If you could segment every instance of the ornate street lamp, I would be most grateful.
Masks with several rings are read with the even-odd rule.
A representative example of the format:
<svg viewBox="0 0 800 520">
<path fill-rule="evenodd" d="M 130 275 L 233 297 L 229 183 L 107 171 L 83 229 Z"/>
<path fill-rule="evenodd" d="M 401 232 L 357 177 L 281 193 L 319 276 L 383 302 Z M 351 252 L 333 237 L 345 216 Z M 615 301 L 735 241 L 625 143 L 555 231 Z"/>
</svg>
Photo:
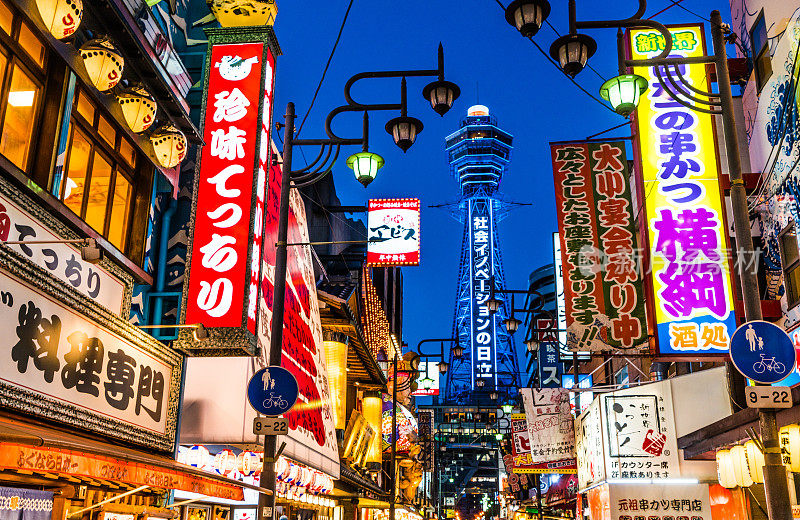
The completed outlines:
<svg viewBox="0 0 800 520">
<path fill-rule="evenodd" d="M 485 386 L 485 382 L 484 380 L 479 378 L 480 379 L 477 379 L 475 383 L 476 387 L 481 388 Z"/>
<path fill-rule="evenodd" d="M 489 395 L 490 400 L 496 401 L 497 400 L 499 396 L 498 392 L 494 391 L 491 391 Z"/>
<path fill-rule="evenodd" d="M 451 108 L 453 103 L 460 95 L 460 88 L 454 83 L 444 80 L 443 73 L 443 49 L 440 43 L 439 52 L 439 69 L 441 72 L 437 80 L 425 86 L 422 93 L 424 98 L 430 102 L 433 110 L 442 116 Z"/>
<path fill-rule="evenodd" d="M 505 17 L 508 23 L 516 28 L 520 32 L 523 37 L 533 37 L 539 30 L 549 14 L 551 9 L 549 2 L 546 0 L 515 0 L 507 6 L 505 13 Z"/>
<path fill-rule="evenodd" d="M 639 102 L 641 95 L 648 87 L 647 81 L 644 77 L 634 74 L 624 74 L 615 77 L 605 82 L 600 89 L 600 96 L 610 103 L 615 112 L 627 118 L 636 108 Z"/>
<path fill-rule="evenodd" d="M 521 321 L 512 316 L 505 319 L 503 322 L 509 334 L 514 334 L 522 323 Z"/>
<path fill-rule="evenodd" d="M 493 314 L 497 312 L 502 304 L 502 301 L 498 299 L 493 295 L 492 295 L 485 301 L 485 305 L 488 309 L 491 314 Z"/>
<path fill-rule="evenodd" d="M 595 52 L 597 48 L 595 40 L 589 36 L 584 34 L 567 34 L 560 37 L 554 41 L 550 48 L 550 54 L 553 59 L 558 62 L 564 73 L 573 78 L 585 67 L 587 61 Z"/>
<path fill-rule="evenodd" d="M 447 373 L 448 367 L 449 367 L 449 363 L 443 360 L 438 363 L 438 368 L 440 373 L 443 374 Z"/>
<path fill-rule="evenodd" d="M 539 342 L 535 339 L 534 338 L 530 338 L 523 341 L 526 346 L 528 352 L 533 353 L 537 351 L 538 351 L 539 346 Z"/>
<path fill-rule="evenodd" d="M 513 409 L 513 405 L 509 404 L 506 404 L 501 407 L 503 411 L 505 414 L 509 414 L 512 413 Z"/>
<path fill-rule="evenodd" d="M 461 359 L 463 355 L 463 349 L 464 348 L 459 345 L 455 346 L 451 349 L 452 354 L 455 359 Z"/>
<path fill-rule="evenodd" d="M 357 180 L 366 188 L 375 178 L 378 170 L 384 166 L 385 162 L 383 157 L 378 154 L 364 151 L 352 155 L 346 159 L 346 165 L 352 169 Z"/>
</svg>

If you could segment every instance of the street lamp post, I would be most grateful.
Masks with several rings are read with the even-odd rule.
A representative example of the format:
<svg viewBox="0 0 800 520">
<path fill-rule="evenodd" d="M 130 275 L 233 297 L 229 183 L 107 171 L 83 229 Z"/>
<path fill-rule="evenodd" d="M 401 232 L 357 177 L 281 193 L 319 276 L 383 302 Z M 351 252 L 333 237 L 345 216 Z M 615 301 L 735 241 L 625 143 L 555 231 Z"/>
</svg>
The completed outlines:
<svg viewBox="0 0 800 520">
<path fill-rule="evenodd" d="M 291 101 L 287 104 L 284 129 L 283 156 L 276 248 L 270 345 L 268 355 L 268 365 L 279 365 L 282 357 L 282 343 L 287 267 L 287 251 L 290 187 L 300 188 L 314 184 L 330 173 L 342 146 L 361 145 L 364 153 L 368 152 L 368 113 L 372 111 L 400 111 L 400 116 L 393 119 L 386 125 L 386 129 L 393 137 L 396 144 L 406 151 L 423 127 L 420 121 L 407 115 L 406 77 L 437 77 L 437 80 L 425 87 L 423 94 L 437 113 L 444 116 L 460 93 L 459 86 L 444 80 L 444 64 L 443 49 L 440 43 L 438 50 L 438 65 L 437 69 L 365 72 L 354 75 L 345 83 L 344 92 L 346 104 L 333 109 L 328 115 L 325 122 L 327 138 L 319 139 L 295 139 L 295 106 Z M 372 78 L 401 78 L 400 103 L 367 104 L 356 102 L 350 94 L 351 87 L 358 81 Z M 265 436 L 264 464 L 259 485 L 273 493 L 260 495 L 258 515 L 259 520 L 268 520 L 274 515 L 275 495 L 275 476 L 276 436 Z M 331 128 L 332 120 L 342 112 L 364 112 L 362 136 L 358 138 L 343 138 L 336 135 Z M 297 171 L 292 171 L 292 155 L 294 146 L 320 146 L 319 154 L 311 164 Z M 365 177 L 373 177 L 383 160 L 378 156 L 352 161 L 359 163 L 352 167 L 360 182 L 367 184 Z M 394 492 L 393 488 L 390 520 L 394 520 Z M 393 412 L 393 427 L 397 425 Z"/>
<path fill-rule="evenodd" d="M 640 0 L 637 12 L 627 19 L 590 21 L 577 21 L 575 0 L 569 0 L 569 32 L 574 41 L 578 37 L 590 48 L 594 43 L 590 37 L 577 34 L 577 29 L 617 28 L 619 76 L 604 84 L 601 93 L 619 114 L 628 116 L 633 110 L 644 87 L 638 76 L 626 74 L 627 68 L 636 66 L 655 67 L 655 74 L 660 85 L 674 101 L 694 111 L 721 116 L 731 188 L 730 192 L 736 242 L 742 255 L 753 255 L 752 238 L 733 110 L 733 103 L 723 25 L 719 10 L 711 11 L 710 22 L 714 55 L 694 57 L 669 57 L 673 44 L 672 35 L 665 26 L 652 20 L 642 19 L 646 9 L 646 0 Z M 792 520 L 789 498 L 786 471 L 781 461 L 775 410 L 759 408 L 759 421 L 764 451 L 764 482 L 770 520 Z M 664 38 L 664 49 L 657 57 L 646 59 L 625 59 L 622 28 L 647 27 L 657 30 Z M 739 262 L 739 273 L 746 321 L 760 320 L 762 316 L 757 274 L 746 267 L 745 262 Z M 678 66 L 689 64 L 711 64 L 715 66 L 719 92 L 715 93 L 701 90 L 685 81 Z M 572 76 L 582 70 L 590 54 L 585 48 L 573 43 L 570 53 L 565 39 L 559 38 L 550 49 L 565 58 L 559 62 L 565 72 Z M 524 3 L 539 4 L 547 0 L 524 0 Z M 680 86 L 672 75 L 671 67 L 679 78 Z M 729 373 L 734 369 L 727 362 Z M 623 100 L 623 94 L 630 96 Z"/>
</svg>

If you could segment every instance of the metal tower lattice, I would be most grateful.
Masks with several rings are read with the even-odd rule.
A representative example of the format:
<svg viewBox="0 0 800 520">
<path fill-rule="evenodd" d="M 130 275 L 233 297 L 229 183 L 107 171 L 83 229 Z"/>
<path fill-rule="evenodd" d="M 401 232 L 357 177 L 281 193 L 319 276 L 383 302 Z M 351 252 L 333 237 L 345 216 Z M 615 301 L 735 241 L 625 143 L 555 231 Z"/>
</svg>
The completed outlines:
<svg viewBox="0 0 800 520">
<path fill-rule="evenodd" d="M 518 363 L 512 336 L 508 333 L 502 321 L 508 316 L 509 304 L 501 294 L 496 296 L 504 302 L 499 311 L 492 316 L 484 304 L 489 295 L 492 276 L 498 289 L 505 286 L 503 269 L 496 225 L 507 213 L 509 205 L 497 191 L 501 180 L 509 165 L 513 136 L 498 127 L 496 120 L 483 105 L 470 107 L 467 117 L 462 120 L 460 129 L 446 138 L 446 146 L 452 175 L 459 181 L 461 188 L 460 199 L 452 207 L 457 208 L 457 216 L 464 226 L 453 329 L 453 338 L 457 338 L 464 354 L 458 359 L 451 354 L 444 401 L 453 404 L 487 403 L 491 392 L 515 394 L 519 383 Z"/>
</svg>

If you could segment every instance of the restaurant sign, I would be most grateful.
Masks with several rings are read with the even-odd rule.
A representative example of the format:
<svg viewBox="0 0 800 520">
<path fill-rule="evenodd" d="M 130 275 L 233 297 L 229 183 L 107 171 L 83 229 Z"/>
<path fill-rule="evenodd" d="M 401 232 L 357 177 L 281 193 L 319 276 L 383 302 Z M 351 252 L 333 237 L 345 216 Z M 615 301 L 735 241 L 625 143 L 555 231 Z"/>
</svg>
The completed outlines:
<svg viewBox="0 0 800 520">
<path fill-rule="evenodd" d="M 557 210 L 561 243 L 562 271 L 566 304 L 567 348 L 573 351 L 586 351 L 647 346 L 647 332 L 640 257 L 635 249 L 634 215 L 624 143 L 620 141 L 606 142 L 551 143 Z"/>
<path fill-rule="evenodd" d="M 367 264 L 374 266 L 387 266 L 420 265 L 420 199 L 370 199 L 368 207 L 368 226 Z"/>
<path fill-rule="evenodd" d="M 715 129 L 712 115 L 696 112 L 675 101 L 659 84 L 655 67 L 636 67 L 633 72 L 647 79 L 649 87 L 642 97 L 636 116 L 638 153 L 641 164 L 640 171 L 651 260 L 650 282 L 653 286 L 657 343 L 660 354 L 699 356 L 727 354 L 731 335 L 736 327 L 731 280 L 729 247 L 721 195 Z M 697 57 L 705 55 L 704 33 L 701 25 L 692 24 L 669 27 L 674 42 L 672 56 Z M 632 59 L 649 59 L 661 53 L 663 38 L 653 29 L 633 29 L 628 34 Z M 710 89 L 705 64 L 679 65 L 680 73 L 694 88 Z"/>
<path fill-rule="evenodd" d="M 5 340 L 0 340 L 0 404 L 93 431 L 169 451 L 174 443 L 177 397 L 180 381 L 180 357 L 141 331 L 104 309 L 69 291 L 57 280 L 47 281 L 45 271 L 39 267 L 21 264 L 23 260 L 10 257 L 10 253 L 0 251 L 0 261 L 14 276 L 0 270 L 0 320 L 7 325 Z"/>
<path fill-rule="evenodd" d="M 193 233 L 184 286 L 183 323 L 202 324 L 209 330 L 210 336 L 201 347 L 194 342 L 190 330 L 181 330 L 178 342 L 181 346 L 193 348 L 196 354 L 233 355 L 254 354 L 256 346 L 256 324 L 260 270 L 261 241 L 264 223 L 264 205 L 269 152 L 269 134 L 274 65 L 274 57 L 267 44 L 261 41 L 245 43 L 216 43 L 212 41 L 207 66 L 207 87 L 203 137 L 205 142 L 195 180 L 193 204 Z"/>
</svg>

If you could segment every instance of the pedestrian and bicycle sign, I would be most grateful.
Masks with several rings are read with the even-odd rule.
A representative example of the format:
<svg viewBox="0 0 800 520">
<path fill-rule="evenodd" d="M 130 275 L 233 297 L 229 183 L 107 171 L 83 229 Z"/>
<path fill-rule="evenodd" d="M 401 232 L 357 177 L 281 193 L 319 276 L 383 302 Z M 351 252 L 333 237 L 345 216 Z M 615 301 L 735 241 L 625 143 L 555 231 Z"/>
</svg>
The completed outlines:
<svg viewBox="0 0 800 520">
<path fill-rule="evenodd" d="M 276 416 L 286 413 L 294 406 L 299 394 L 298 384 L 293 374 L 283 367 L 277 366 L 271 366 L 257 371 L 253 376 L 248 384 L 247 395 L 251 406 L 257 411 L 267 416 Z"/>
<path fill-rule="evenodd" d="M 769 322 L 759 320 L 747 322 L 739 327 L 731 337 L 730 357 L 736 369 L 746 377 L 762 384 L 771 384 L 779 382 L 786 378 L 794 372 L 796 364 L 796 353 L 792 340 L 782 328 Z"/>
</svg>

